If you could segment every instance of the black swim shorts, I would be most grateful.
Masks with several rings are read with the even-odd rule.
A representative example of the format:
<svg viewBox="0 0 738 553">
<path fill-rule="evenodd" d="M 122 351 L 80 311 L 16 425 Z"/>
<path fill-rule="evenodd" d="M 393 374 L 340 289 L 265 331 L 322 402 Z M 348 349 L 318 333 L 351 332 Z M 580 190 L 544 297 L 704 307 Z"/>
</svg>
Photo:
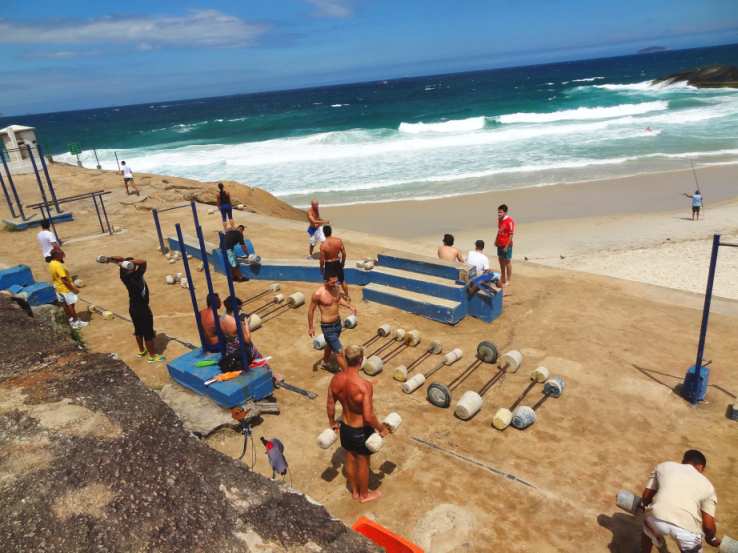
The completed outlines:
<svg viewBox="0 0 738 553">
<path fill-rule="evenodd" d="M 366 447 L 365 442 L 375 431 L 371 426 L 365 426 L 361 428 L 350 427 L 342 422 L 340 424 L 340 438 L 341 446 L 348 451 L 360 455 L 368 456 L 373 453 Z"/>
<path fill-rule="evenodd" d="M 153 314 L 148 306 L 138 306 L 140 307 L 130 308 L 129 311 L 134 327 L 134 335 L 142 338 L 145 340 L 152 340 L 155 338 L 155 334 L 153 320 Z"/>
<path fill-rule="evenodd" d="M 324 265 L 324 270 L 323 275 L 330 271 L 332 275 L 336 275 L 339 283 L 345 283 L 344 268 L 340 260 L 334 260 L 332 261 L 326 261 Z"/>
</svg>

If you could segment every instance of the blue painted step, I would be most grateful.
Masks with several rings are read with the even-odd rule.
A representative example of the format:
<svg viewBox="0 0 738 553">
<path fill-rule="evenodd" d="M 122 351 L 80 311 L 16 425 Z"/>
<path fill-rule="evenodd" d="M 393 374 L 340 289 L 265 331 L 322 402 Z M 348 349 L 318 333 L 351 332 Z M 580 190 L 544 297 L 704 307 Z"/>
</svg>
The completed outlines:
<svg viewBox="0 0 738 553">
<path fill-rule="evenodd" d="M 30 268 L 26 265 L 18 265 L 6 269 L 0 270 L 0 290 L 9 288 L 14 285 L 23 286 L 33 285 L 34 281 Z"/>
<path fill-rule="evenodd" d="M 382 266 L 377 266 L 369 272 L 369 282 L 415 292 L 432 296 L 461 302 L 466 299 L 466 293 L 465 286 L 449 279 L 411 271 Z"/>
<path fill-rule="evenodd" d="M 432 257 L 413 254 L 411 253 L 391 250 L 387 250 L 378 254 L 378 265 L 408 271 L 430 275 L 455 281 L 466 281 L 469 266 L 463 264 L 448 262 Z"/>
<path fill-rule="evenodd" d="M 30 306 L 38 306 L 52 303 L 57 300 L 56 292 L 53 286 L 46 282 L 38 282 L 27 286 L 26 285 L 18 295 L 25 297 Z"/>
<path fill-rule="evenodd" d="M 462 302 L 439 298 L 415 292 L 372 283 L 363 288 L 363 299 L 387 305 L 441 322 L 449 324 L 457 324 L 466 314 L 466 306 Z"/>
</svg>

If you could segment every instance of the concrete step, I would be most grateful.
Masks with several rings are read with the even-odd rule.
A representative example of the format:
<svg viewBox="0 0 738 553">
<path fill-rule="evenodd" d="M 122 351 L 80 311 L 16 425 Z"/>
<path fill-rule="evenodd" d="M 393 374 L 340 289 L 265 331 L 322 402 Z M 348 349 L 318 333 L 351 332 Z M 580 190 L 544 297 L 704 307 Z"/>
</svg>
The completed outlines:
<svg viewBox="0 0 738 553">
<path fill-rule="evenodd" d="M 462 302 L 466 299 L 465 285 L 459 284 L 455 281 L 450 279 L 391 267 L 377 266 L 369 272 L 369 282 L 419 293 L 440 298 Z"/>
<path fill-rule="evenodd" d="M 363 299 L 387 305 L 441 322 L 449 324 L 457 324 L 466 314 L 465 303 L 457 301 L 440 298 L 428 295 L 374 283 L 364 286 L 363 293 Z"/>
<path fill-rule="evenodd" d="M 414 272 L 425 274 L 456 281 L 466 281 L 468 271 L 471 267 L 465 264 L 456 263 L 440 260 L 434 257 L 419 255 L 411 253 L 393 250 L 386 250 L 378 254 L 378 265 Z"/>
</svg>

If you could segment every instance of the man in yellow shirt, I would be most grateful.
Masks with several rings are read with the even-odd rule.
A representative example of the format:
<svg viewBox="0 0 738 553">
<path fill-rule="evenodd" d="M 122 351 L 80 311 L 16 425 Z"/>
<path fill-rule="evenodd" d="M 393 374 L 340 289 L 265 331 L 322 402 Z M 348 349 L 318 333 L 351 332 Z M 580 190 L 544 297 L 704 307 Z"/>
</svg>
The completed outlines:
<svg viewBox="0 0 738 553">
<path fill-rule="evenodd" d="M 65 255 L 61 249 L 56 249 L 51 252 L 51 258 L 48 267 L 56 293 L 57 299 L 61 304 L 68 318 L 70 325 L 73 329 L 79 329 L 88 325 L 88 323 L 80 320 L 77 315 L 75 306 L 78 300 L 79 289 L 73 283 L 69 272 L 63 263 Z"/>
</svg>

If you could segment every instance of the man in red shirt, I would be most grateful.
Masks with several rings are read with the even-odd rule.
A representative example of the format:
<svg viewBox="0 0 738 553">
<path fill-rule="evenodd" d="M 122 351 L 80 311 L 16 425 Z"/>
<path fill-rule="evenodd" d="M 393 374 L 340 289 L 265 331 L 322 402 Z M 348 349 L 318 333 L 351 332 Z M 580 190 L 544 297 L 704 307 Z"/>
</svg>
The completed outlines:
<svg viewBox="0 0 738 553">
<path fill-rule="evenodd" d="M 515 222 L 512 217 L 508 215 L 508 207 L 505 203 L 498 207 L 498 231 L 495 243 L 500 266 L 501 277 L 500 282 L 503 287 L 510 285 L 512 271 L 511 264 L 512 257 L 513 237 L 515 230 Z"/>
</svg>

